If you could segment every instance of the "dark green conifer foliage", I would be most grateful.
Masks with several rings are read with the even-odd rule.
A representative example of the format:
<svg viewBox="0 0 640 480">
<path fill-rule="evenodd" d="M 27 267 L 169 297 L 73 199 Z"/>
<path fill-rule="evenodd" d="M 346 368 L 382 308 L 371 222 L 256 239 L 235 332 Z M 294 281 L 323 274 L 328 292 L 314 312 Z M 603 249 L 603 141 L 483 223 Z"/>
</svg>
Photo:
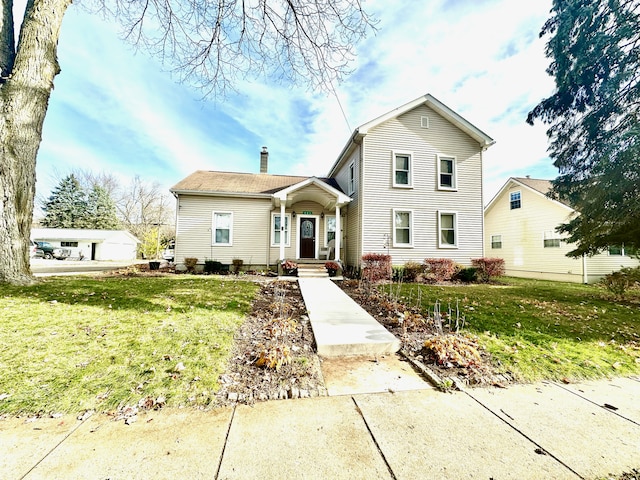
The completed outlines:
<svg viewBox="0 0 640 480">
<path fill-rule="evenodd" d="M 554 0 L 551 17 L 544 25 L 540 36 L 550 36 L 545 53 L 552 61 L 547 71 L 555 79 L 556 93 L 540 102 L 529 114 L 527 120 L 530 124 L 538 119 L 549 125 L 547 132 L 550 141 L 549 152 L 559 172 L 551 195 L 570 204 L 580 213 L 558 229 L 569 234 L 569 240 L 577 245 L 570 255 L 594 254 L 611 245 L 624 245 L 630 248 L 640 247 L 640 0 Z"/>
</svg>

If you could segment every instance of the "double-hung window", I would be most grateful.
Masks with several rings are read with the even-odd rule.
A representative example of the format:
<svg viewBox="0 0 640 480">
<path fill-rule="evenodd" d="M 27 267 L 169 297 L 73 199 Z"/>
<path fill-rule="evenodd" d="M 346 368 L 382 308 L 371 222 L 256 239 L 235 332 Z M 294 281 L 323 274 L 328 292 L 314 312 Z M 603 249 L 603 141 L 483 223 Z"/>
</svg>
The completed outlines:
<svg viewBox="0 0 640 480">
<path fill-rule="evenodd" d="M 231 246 L 233 237 L 233 212 L 213 212 L 212 244 L 219 246 Z"/>
<path fill-rule="evenodd" d="M 393 168 L 393 187 L 404 187 L 408 188 L 412 186 L 412 152 L 405 152 L 396 151 L 392 152 Z"/>
<path fill-rule="evenodd" d="M 491 238 L 491 248 L 494 249 L 501 249 L 502 247 L 502 239 L 501 235 L 492 235 Z"/>
<path fill-rule="evenodd" d="M 559 248 L 561 239 L 559 234 L 554 231 L 544 231 L 544 240 L 543 242 L 544 248 Z"/>
<path fill-rule="evenodd" d="M 457 248 L 457 212 L 452 212 L 438 211 L 438 224 L 439 246 L 441 248 Z"/>
<path fill-rule="evenodd" d="M 272 235 L 271 246 L 279 246 L 282 239 L 284 239 L 285 246 L 290 246 L 290 215 L 286 214 L 284 217 L 284 222 L 283 224 L 281 215 L 278 213 L 276 214 L 272 214 Z"/>
<path fill-rule="evenodd" d="M 521 207 L 521 194 L 520 190 L 515 192 L 511 192 L 510 195 L 510 210 L 522 208 Z"/>
<path fill-rule="evenodd" d="M 438 156 L 438 188 L 442 190 L 456 190 L 457 186 L 456 171 L 456 161 L 455 157 Z"/>
<path fill-rule="evenodd" d="M 393 247 L 413 247 L 413 212 L 410 210 L 393 210 L 393 220 L 394 224 L 393 229 Z"/>
</svg>

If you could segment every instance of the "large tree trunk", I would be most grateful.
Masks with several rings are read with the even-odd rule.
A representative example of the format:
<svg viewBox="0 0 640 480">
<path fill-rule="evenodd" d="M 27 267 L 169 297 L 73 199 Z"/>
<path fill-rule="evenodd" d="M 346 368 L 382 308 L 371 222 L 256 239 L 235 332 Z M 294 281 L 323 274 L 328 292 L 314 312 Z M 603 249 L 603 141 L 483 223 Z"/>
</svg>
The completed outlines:
<svg viewBox="0 0 640 480">
<path fill-rule="evenodd" d="M 36 173 L 36 158 L 42 136 L 42 128 L 54 79 L 60 70 L 57 60 L 57 45 L 62 19 L 71 0 L 29 0 L 22 27 L 17 52 L 11 74 L 0 86 L 0 282 L 23 284 L 32 282 L 29 259 L 29 243 L 34 204 Z"/>
</svg>

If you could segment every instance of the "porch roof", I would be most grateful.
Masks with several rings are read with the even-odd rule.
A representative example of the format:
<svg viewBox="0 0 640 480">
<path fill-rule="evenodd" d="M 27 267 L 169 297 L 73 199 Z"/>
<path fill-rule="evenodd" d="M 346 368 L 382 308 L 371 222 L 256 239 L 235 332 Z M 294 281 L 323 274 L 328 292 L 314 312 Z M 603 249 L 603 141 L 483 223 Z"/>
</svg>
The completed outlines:
<svg viewBox="0 0 640 480">
<path fill-rule="evenodd" d="M 275 207 L 279 207 L 283 203 L 287 208 L 298 202 L 307 200 L 312 201 L 321 205 L 326 209 L 332 209 L 336 207 L 342 207 L 348 204 L 352 199 L 341 191 L 337 185 L 334 187 L 324 180 L 316 177 L 310 177 L 296 184 L 283 189 L 273 194 L 273 202 Z M 335 179 L 329 179 L 334 183 Z M 314 186 L 319 188 L 313 188 Z"/>
</svg>

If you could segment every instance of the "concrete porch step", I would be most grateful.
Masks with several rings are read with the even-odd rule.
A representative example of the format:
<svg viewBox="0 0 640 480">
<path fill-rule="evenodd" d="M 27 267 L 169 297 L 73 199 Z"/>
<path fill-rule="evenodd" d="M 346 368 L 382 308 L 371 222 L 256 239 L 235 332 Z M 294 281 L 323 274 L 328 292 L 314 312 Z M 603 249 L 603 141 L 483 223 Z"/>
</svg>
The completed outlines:
<svg viewBox="0 0 640 480">
<path fill-rule="evenodd" d="M 328 278 L 299 278 L 298 282 L 308 313 L 317 346 L 318 354 L 325 357 L 330 357 L 364 355 L 379 355 L 398 352 L 401 345 L 399 340 L 387 330 Z"/>
<path fill-rule="evenodd" d="M 327 271 L 323 264 L 298 264 L 298 278 L 324 278 L 329 276 Z"/>
</svg>

